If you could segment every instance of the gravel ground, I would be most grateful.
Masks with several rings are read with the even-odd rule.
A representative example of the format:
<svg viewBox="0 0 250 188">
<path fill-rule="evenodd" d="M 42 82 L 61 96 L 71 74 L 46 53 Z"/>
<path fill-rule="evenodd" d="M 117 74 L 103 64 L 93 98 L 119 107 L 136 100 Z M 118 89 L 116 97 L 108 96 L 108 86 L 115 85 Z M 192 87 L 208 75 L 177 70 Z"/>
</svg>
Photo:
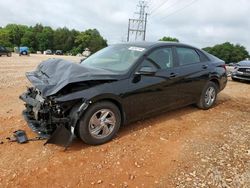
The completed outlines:
<svg viewBox="0 0 250 188">
<path fill-rule="evenodd" d="M 4 142 L 0 147 L 0 187 L 139 187 L 181 187 L 242 188 L 250 188 L 250 87 L 249 83 L 234 82 L 229 80 L 227 87 L 219 94 L 216 106 L 210 110 L 204 111 L 191 106 L 162 114 L 156 117 L 137 122 L 122 128 L 114 140 L 106 144 L 97 147 L 89 146 L 79 140 L 75 140 L 71 147 L 65 153 L 61 147 L 53 145 L 42 146 L 44 141 L 31 142 L 23 145 L 7 142 L 5 138 L 12 135 L 12 132 L 18 129 L 24 129 L 30 138 L 37 136 L 30 131 L 21 115 L 23 104 L 18 97 L 26 88 L 29 84 L 23 73 L 34 69 L 40 61 L 56 56 L 34 55 L 27 57 L 20 57 L 15 55 L 11 57 L 0 57 L 0 99 L 1 103 L 0 114 L 0 141 Z M 78 62 L 81 58 L 63 56 L 62 58 Z"/>
</svg>

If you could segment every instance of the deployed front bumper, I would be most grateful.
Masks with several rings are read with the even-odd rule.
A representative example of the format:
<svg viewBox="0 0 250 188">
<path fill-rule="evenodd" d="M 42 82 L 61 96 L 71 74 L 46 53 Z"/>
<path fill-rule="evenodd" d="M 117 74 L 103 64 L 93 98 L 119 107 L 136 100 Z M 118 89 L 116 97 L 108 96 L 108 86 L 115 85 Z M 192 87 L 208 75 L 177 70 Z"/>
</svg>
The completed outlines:
<svg viewBox="0 0 250 188">
<path fill-rule="evenodd" d="M 27 92 L 23 93 L 19 98 L 24 101 L 26 109 L 23 111 L 23 115 L 29 126 L 33 131 L 37 133 L 40 137 L 48 139 L 46 143 L 51 143 L 63 146 L 67 148 L 73 140 L 75 132 L 75 128 L 79 119 L 87 108 L 90 102 L 84 100 L 80 103 L 69 101 L 68 103 L 60 104 L 60 105 L 51 99 L 45 99 L 41 96 L 39 92 L 33 88 L 29 88 Z M 79 106 L 75 105 L 79 104 Z"/>
<path fill-rule="evenodd" d="M 47 101 L 40 96 L 39 92 L 38 92 L 33 89 L 29 89 L 27 92 L 23 93 L 20 97 L 20 99 L 24 101 L 26 109 L 23 111 L 23 115 L 29 126 L 32 130 L 40 136 L 44 138 L 49 138 L 57 128 L 57 127 L 61 126 L 68 127 L 70 123 L 70 118 L 66 117 L 63 117 L 61 112 L 60 112 L 56 109 L 55 105 L 52 104 L 51 101 Z"/>
<path fill-rule="evenodd" d="M 44 138 L 49 138 L 51 134 L 44 128 L 41 126 L 39 121 L 35 120 L 34 119 L 28 112 L 29 111 L 25 110 L 23 112 L 23 116 L 27 123 L 30 128 L 37 134 L 41 137 Z"/>
</svg>

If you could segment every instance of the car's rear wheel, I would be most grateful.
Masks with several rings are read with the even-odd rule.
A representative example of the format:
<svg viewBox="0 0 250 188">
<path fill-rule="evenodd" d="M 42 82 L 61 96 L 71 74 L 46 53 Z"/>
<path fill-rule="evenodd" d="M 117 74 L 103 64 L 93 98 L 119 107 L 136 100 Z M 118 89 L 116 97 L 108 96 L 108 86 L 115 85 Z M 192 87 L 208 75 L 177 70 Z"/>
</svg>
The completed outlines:
<svg viewBox="0 0 250 188">
<path fill-rule="evenodd" d="M 216 84 L 215 83 L 210 81 L 210 82 L 207 83 L 203 90 L 199 100 L 197 104 L 198 107 L 202 109 L 206 110 L 210 108 L 215 104 L 217 97 L 218 92 L 218 88 Z"/>
<path fill-rule="evenodd" d="M 118 108 L 115 104 L 112 103 L 107 101 L 102 101 L 104 102 L 99 102 L 92 105 L 91 105 L 81 118 L 79 122 L 78 129 L 78 134 L 81 139 L 86 143 L 92 145 L 97 145 L 105 143 L 111 140 L 115 135 L 118 131 L 121 123 L 121 114 Z"/>
<path fill-rule="evenodd" d="M 11 57 L 11 53 L 8 53 L 7 56 L 10 57 Z"/>
</svg>

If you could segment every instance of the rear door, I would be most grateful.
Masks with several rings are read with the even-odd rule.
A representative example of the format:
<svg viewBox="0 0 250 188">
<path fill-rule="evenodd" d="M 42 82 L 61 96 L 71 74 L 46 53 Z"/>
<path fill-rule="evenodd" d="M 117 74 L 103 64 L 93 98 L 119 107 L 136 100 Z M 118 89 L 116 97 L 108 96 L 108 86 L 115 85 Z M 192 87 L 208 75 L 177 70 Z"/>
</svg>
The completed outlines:
<svg viewBox="0 0 250 188">
<path fill-rule="evenodd" d="M 178 68 L 177 73 L 179 77 L 180 81 L 179 85 L 178 86 L 178 90 L 182 98 L 183 103 L 189 104 L 188 103 L 196 102 L 201 93 L 204 86 L 209 78 L 209 61 L 207 57 L 198 50 L 194 48 L 182 46 L 176 46 L 175 51 L 178 63 Z"/>
</svg>

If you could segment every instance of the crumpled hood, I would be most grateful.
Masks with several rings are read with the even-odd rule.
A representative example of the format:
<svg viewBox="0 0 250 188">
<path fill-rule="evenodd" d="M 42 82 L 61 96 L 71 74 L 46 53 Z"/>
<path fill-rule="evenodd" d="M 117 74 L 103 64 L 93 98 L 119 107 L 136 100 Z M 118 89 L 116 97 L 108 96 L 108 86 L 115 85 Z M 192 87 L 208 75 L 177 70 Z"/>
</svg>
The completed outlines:
<svg viewBox="0 0 250 188">
<path fill-rule="evenodd" d="M 101 69 L 93 69 L 87 68 L 79 64 L 74 63 L 61 59 L 49 59 L 39 64 L 36 70 L 31 72 L 27 72 L 26 75 L 29 80 L 37 89 L 41 91 L 42 96 L 46 97 L 55 94 L 68 84 L 86 81 L 95 80 L 116 80 L 118 75 L 110 71 L 105 70 Z"/>
</svg>

